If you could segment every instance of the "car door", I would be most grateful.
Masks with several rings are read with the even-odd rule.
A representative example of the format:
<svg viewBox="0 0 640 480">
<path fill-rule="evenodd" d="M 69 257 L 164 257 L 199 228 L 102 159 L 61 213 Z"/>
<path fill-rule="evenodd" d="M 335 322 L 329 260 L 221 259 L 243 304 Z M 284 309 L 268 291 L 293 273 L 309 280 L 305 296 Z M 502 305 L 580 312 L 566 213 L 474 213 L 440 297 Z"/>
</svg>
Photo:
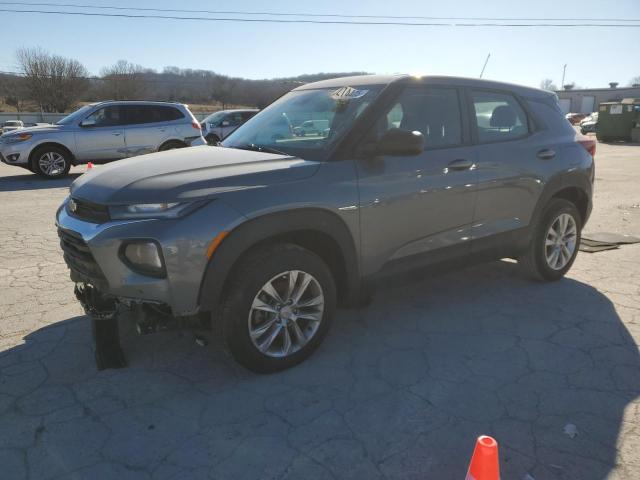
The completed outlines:
<svg viewBox="0 0 640 480">
<path fill-rule="evenodd" d="M 361 246 L 364 275 L 372 274 L 384 266 L 391 268 L 408 264 L 415 265 L 419 261 L 427 262 L 467 253 L 476 194 L 475 152 L 469 144 L 467 128 L 463 122 L 461 93 L 453 87 L 407 87 L 378 120 L 368 139 L 378 138 L 387 130 L 394 128 L 421 132 L 425 140 L 425 149 L 421 154 L 413 156 L 379 156 L 358 159 L 357 164 L 359 181 L 361 228 Z"/>
<path fill-rule="evenodd" d="M 478 196 L 473 228 L 474 250 L 492 247 L 491 243 L 504 243 L 502 235 L 527 227 L 543 186 L 544 169 L 553 167 L 548 161 L 538 157 L 539 152 L 543 157 L 547 147 L 544 142 L 544 133 L 533 133 L 532 122 L 520 100 L 513 93 L 497 91 L 471 90 L 468 97 L 472 119 L 472 131 L 477 143 Z"/>
<path fill-rule="evenodd" d="M 124 117 L 126 122 L 125 129 L 125 138 L 127 149 L 127 156 L 135 156 L 149 153 L 157 151 L 159 147 L 167 135 L 167 125 L 160 121 L 154 105 L 134 104 L 122 106 L 125 113 Z"/>
<path fill-rule="evenodd" d="M 111 105 L 97 109 L 82 120 L 75 133 L 76 147 L 75 157 L 80 161 L 104 161 L 125 158 L 126 152 L 124 129 L 122 125 L 122 112 L 119 105 Z"/>
</svg>

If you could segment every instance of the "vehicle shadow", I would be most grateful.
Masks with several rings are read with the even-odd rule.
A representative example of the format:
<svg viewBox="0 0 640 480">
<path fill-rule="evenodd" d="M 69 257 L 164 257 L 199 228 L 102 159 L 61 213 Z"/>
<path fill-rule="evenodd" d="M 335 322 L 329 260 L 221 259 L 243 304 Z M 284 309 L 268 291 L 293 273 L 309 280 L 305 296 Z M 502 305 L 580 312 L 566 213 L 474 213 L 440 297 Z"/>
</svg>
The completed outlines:
<svg viewBox="0 0 640 480">
<path fill-rule="evenodd" d="M 500 445 L 503 478 L 603 479 L 616 467 L 622 479 L 639 474 L 633 447 L 615 447 L 637 428 L 625 416 L 639 413 L 640 363 L 638 349 L 609 299 L 591 286 L 568 278 L 552 284 L 531 283 L 520 278 L 513 263 L 498 262 L 411 283 L 393 282 L 365 309 L 340 311 L 325 342 L 312 357 L 294 369 L 271 375 L 253 375 L 228 357 L 215 337 L 206 349 L 197 345 L 191 333 L 173 332 L 137 338 L 128 331 L 121 335 L 130 368 L 97 372 L 89 343 L 90 327 L 86 317 L 76 317 L 27 334 L 22 345 L 0 352 L 0 447 L 25 451 L 31 477 L 38 478 L 69 474 L 76 478 L 157 476 L 161 478 L 423 478 L 463 478 L 477 435 L 494 434 Z"/>
<path fill-rule="evenodd" d="M 74 180 L 79 177 L 82 173 L 71 173 L 63 178 L 57 179 L 45 179 L 33 173 L 28 173 L 21 175 L 12 175 L 0 177 L 0 192 L 14 191 L 35 190 L 58 188 L 64 188 L 69 187 Z"/>
</svg>

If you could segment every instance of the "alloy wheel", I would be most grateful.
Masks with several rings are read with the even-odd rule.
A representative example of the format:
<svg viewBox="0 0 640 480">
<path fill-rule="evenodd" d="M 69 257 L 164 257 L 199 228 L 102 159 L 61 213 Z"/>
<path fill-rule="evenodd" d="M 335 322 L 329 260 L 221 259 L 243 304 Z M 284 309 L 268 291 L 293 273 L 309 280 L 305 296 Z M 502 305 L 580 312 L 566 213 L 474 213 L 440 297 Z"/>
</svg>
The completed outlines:
<svg viewBox="0 0 640 480">
<path fill-rule="evenodd" d="M 318 330 L 323 317 L 325 302 L 323 290 L 318 281 L 311 274 L 298 270 L 291 270 L 279 274 L 269 280 L 259 291 L 252 303 L 248 319 L 249 335 L 254 346 L 264 355 L 281 358 L 290 356 L 304 347 L 314 336 Z"/>
<path fill-rule="evenodd" d="M 66 161 L 63 156 L 56 152 L 46 152 L 39 158 L 38 163 L 41 170 L 46 176 L 55 176 L 60 174 L 65 171 L 66 165 Z"/>
<path fill-rule="evenodd" d="M 548 266 L 554 270 L 560 270 L 566 266 L 573 256 L 576 248 L 577 238 L 577 228 L 575 220 L 570 214 L 562 213 L 553 221 L 549 229 L 545 238 L 545 257 Z"/>
</svg>

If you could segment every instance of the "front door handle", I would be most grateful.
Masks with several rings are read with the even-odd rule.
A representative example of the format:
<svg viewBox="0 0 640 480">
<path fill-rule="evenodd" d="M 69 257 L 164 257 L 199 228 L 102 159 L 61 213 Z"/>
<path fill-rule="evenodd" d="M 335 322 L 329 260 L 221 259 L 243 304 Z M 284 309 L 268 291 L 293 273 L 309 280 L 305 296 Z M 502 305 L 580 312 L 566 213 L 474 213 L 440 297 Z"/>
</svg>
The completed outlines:
<svg viewBox="0 0 640 480">
<path fill-rule="evenodd" d="M 113 132 L 112 135 L 116 136 L 120 136 L 122 134 L 118 132 Z"/>
<path fill-rule="evenodd" d="M 551 159 L 555 157 L 556 153 L 554 150 L 550 149 L 542 149 L 544 150 L 540 150 L 537 154 L 538 158 L 545 160 L 547 160 Z"/>
<path fill-rule="evenodd" d="M 474 165 L 475 164 L 471 161 L 466 159 L 458 159 L 449 163 L 447 169 L 450 170 L 459 171 L 471 169 Z"/>
</svg>

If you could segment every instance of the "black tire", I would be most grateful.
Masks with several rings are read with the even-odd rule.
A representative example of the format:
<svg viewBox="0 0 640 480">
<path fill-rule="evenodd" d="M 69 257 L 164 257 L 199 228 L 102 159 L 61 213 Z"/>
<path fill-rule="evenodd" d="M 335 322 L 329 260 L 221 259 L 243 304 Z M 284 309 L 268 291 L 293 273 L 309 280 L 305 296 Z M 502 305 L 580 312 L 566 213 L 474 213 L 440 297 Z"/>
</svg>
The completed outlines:
<svg viewBox="0 0 640 480">
<path fill-rule="evenodd" d="M 336 287 L 331 271 L 322 259 L 310 251 L 292 244 L 278 244 L 270 246 L 257 248 L 246 255 L 235 269 L 225 290 L 221 317 L 223 338 L 227 347 L 235 359 L 249 370 L 258 373 L 271 373 L 292 367 L 309 357 L 321 343 L 329 330 L 336 306 Z M 303 347 L 288 356 L 276 357 L 265 354 L 256 347 L 250 337 L 249 324 L 252 303 L 265 285 L 280 274 L 292 270 L 298 270 L 311 275 L 317 282 L 324 296 L 324 307 L 320 323 L 315 333 Z"/>
<path fill-rule="evenodd" d="M 162 145 L 159 149 L 159 151 L 165 151 L 175 149 L 184 148 L 188 145 L 186 145 L 182 142 L 178 141 L 169 141 Z"/>
<path fill-rule="evenodd" d="M 53 145 L 51 146 L 44 146 L 36 149 L 31 155 L 30 168 L 33 172 L 46 179 L 56 179 L 64 177 L 67 175 L 71 167 L 71 155 L 64 149 Z M 47 169 L 45 165 L 47 155 L 50 162 L 53 158 L 60 166 L 54 170 Z"/>
<path fill-rule="evenodd" d="M 218 144 L 220 141 L 219 137 L 218 136 L 214 134 L 211 134 L 206 136 L 205 138 L 206 142 L 210 145 L 214 146 Z"/>
<path fill-rule="evenodd" d="M 534 227 L 534 231 L 527 252 L 517 260 L 526 275 L 533 279 L 543 281 L 553 281 L 561 279 L 569 270 L 575 260 L 580 246 L 582 225 L 582 220 L 579 212 L 574 204 L 568 200 L 556 198 L 551 200 L 545 209 L 538 224 Z M 573 253 L 564 267 L 557 269 L 552 268 L 546 258 L 546 245 L 547 235 L 552 225 L 561 214 L 568 214 L 572 217 L 576 227 L 575 246 Z"/>
</svg>

